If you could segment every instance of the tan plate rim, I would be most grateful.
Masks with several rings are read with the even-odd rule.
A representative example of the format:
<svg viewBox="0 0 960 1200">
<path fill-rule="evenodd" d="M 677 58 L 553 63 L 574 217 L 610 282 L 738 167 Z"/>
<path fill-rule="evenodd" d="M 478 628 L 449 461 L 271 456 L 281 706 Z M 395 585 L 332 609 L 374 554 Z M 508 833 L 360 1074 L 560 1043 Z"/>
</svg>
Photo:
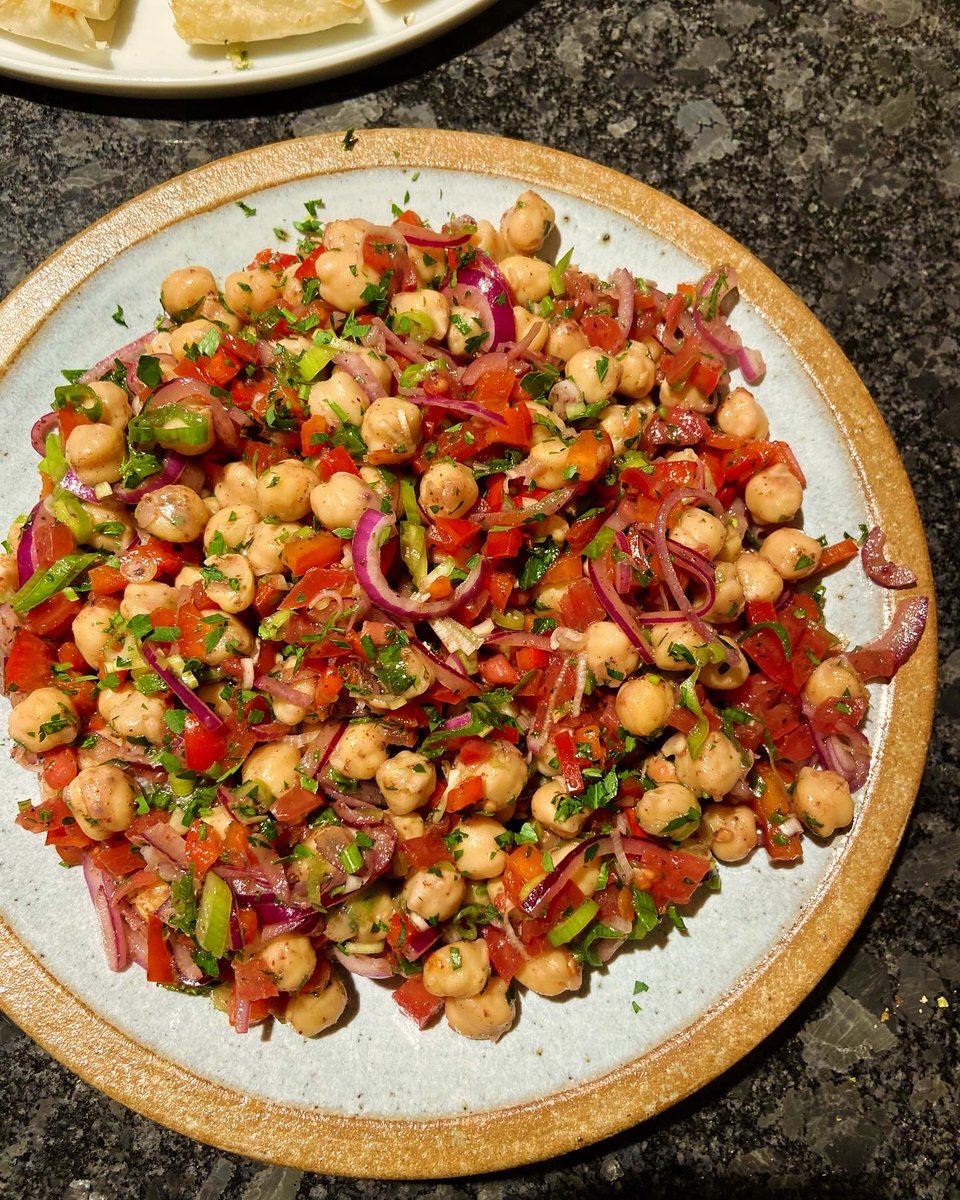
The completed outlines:
<svg viewBox="0 0 960 1200">
<path fill-rule="evenodd" d="M 796 295 L 743 247 L 673 199 L 617 172 L 561 152 L 494 136 L 430 130 L 368 130 L 347 153 L 339 133 L 279 143 L 207 164 L 136 197 L 89 227 L 51 256 L 0 304 L 0 373 L 71 291 L 124 249 L 181 220 L 261 189 L 311 176 L 375 167 L 431 167 L 509 177 L 593 202 L 642 225 L 706 265 L 724 260 L 735 266 L 743 295 L 787 343 L 816 386 L 853 456 L 872 519 L 884 527 L 893 559 L 910 562 L 932 604 L 926 635 L 910 663 L 897 676 L 871 786 L 832 871 L 788 935 L 726 997 L 679 1035 L 605 1076 L 528 1104 L 434 1120 L 392 1120 L 330 1114 L 262 1100 L 209 1081 L 163 1058 L 112 1026 L 69 992 L 0 920 L 0 1007 L 58 1060 L 106 1094 L 164 1125 L 227 1150 L 300 1168 L 352 1177 L 431 1178 L 493 1171 L 563 1153 L 627 1128 L 686 1097 L 738 1061 L 794 1011 L 840 954 L 875 896 L 902 836 L 921 777 L 933 715 L 936 671 L 936 630 L 930 562 L 915 500 L 891 436 L 865 388 L 835 342 Z"/>
</svg>

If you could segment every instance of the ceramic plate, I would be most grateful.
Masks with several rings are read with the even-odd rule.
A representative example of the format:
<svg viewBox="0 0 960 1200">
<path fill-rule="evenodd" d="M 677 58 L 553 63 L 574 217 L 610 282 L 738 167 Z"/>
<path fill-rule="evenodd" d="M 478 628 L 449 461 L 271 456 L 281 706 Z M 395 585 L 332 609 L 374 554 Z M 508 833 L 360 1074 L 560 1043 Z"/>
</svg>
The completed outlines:
<svg viewBox="0 0 960 1200">
<path fill-rule="evenodd" d="M 358 1007 L 347 1025 L 308 1043 L 284 1027 L 239 1038 L 209 1003 L 147 986 L 138 967 L 116 976 L 107 970 L 81 873 L 61 870 L 41 839 L 15 828 L 16 799 L 30 795 L 33 779 L 3 759 L 0 822 L 0 1001 L 7 1012 L 56 1057 L 105 1092 L 162 1123 L 230 1150 L 324 1172 L 391 1177 L 445 1176 L 497 1169 L 569 1150 L 640 1121 L 702 1086 L 750 1050 L 795 1008 L 836 958 L 874 897 L 905 826 L 921 772 L 932 713 L 935 635 L 932 619 L 922 646 L 894 684 L 875 695 L 869 731 L 876 752 L 852 831 L 824 846 L 807 839 L 803 864 L 773 870 L 762 853 L 722 873 L 722 892 L 707 896 L 687 922 L 688 933 L 650 939 L 591 976 L 582 994 L 557 1002 L 526 994 L 516 1028 L 497 1045 L 465 1041 L 441 1024 L 422 1034 L 396 1010 L 387 988 L 358 979 Z M 776 436 L 790 440 L 809 476 L 804 519 L 832 540 L 865 521 L 885 526 L 892 558 L 914 565 L 923 591 L 932 595 L 928 559 L 917 509 L 889 433 L 848 361 L 800 300 L 741 246 L 681 205 L 620 174 L 557 152 L 496 138 L 429 131 L 365 131 L 349 154 L 334 135 L 270 146 L 203 167 L 135 199 L 82 233 L 23 283 L 0 310 L 0 407 L 5 425 L 3 523 L 32 504 L 36 489 L 29 430 L 65 367 L 87 366 L 154 321 L 158 282 L 171 268 L 200 260 L 221 277 L 270 241 L 273 227 L 291 227 L 307 200 L 323 198 L 327 213 L 389 221 L 391 202 L 409 203 L 437 223 L 451 211 L 496 218 L 525 186 L 534 185 L 555 207 L 562 240 L 582 266 L 604 274 L 622 264 L 669 287 L 721 261 L 734 264 L 742 287 L 734 322 L 747 344 L 761 348 L 769 369 L 758 391 Z M 853 567 L 830 580 L 829 623 L 857 643 L 883 630 L 894 602 Z M 109 319 L 121 304 L 130 334 Z M 650 987 L 634 1011 L 634 981 Z M 257 209 L 251 218 L 235 202 Z"/>
<path fill-rule="evenodd" d="M 84 54 L 9 35 L 0 35 L 0 73 L 72 90 L 137 96 L 162 95 L 168 96 L 252 92 L 305 83 L 354 71 L 404 52 L 440 34 L 486 8 L 491 0 L 367 0 L 368 15 L 362 23 L 346 25 L 316 34 L 248 44 L 248 65 L 242 70 L 224 47 L 191 47 L 177 36 L 167 0 L 124 0 L 107 50 Z"/>
</svg>

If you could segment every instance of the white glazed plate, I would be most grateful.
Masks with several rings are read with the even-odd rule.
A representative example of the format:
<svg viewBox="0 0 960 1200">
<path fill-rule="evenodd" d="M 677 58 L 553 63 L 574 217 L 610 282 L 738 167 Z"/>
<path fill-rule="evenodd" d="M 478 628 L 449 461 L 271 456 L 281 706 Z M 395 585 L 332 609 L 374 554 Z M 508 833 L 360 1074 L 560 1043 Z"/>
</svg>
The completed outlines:
<svg viewBox="0 0 960 1200">
<path fill-rule="evenodd" d="M 935 631 L 931 628 L 909 667 L 875 697 L 868 731 L 876 750 L 852 831 L 822 846 L 807 838 L 803 864 L 774 870 L 762 852 L 722 872 L 722 891 L 695 904 L 685 937 L 673 929 L 617 956 L 607 971 L 591 973 L 582 993 L 557 1002 L 526 993 L 517 1026 L 497 1045 L 465 1041 L 441 1023 L 421 1034 L 394 1006 L 387 987 L 356 979 L 356 1010 L 347 1024 L 310 1043 L 280 1025 L 239 1038 L 209 1003 L 149 986 L 137 966 L 115 976 L 106 967 L 81 872 L 61 870 L 41 839 L 14 826 L 17 800 L 31 796 L 33 779 L 2 757 L 0 823 L 0 1004 L 41 1043 L 96 1086 L 167 1125 L 227 1148 L 316 1170 L 379 1176 L 435 1176 L 495 1169 L 560 1152 L 623 1128 L 673 1103 L 735 1062 L 792 1011 L 840 952 L 874 896 L 905 825 L 920 774 L 930 724 Z M 392 202 L 411 206 L 437 224 L 451 211 L 495 220 L 530 183 L 555 206 L 563 247 L 575 246 L 575 262 L 602 275 L 622 264 L 668 288 L 718 262 L 733 262 L 742 284 L 733 324 L 766 358 L 767 374 L 758 391 L 776 437 L 789 440 L 808 475 L 805 527 L 835 540 L 864 521 L 886 526 L 892 558 L 909 561 L 932 596 L 923 531 L 890 436 L 851 367 L 802 303 L 744 249 L 677 203 L 613 172 L 552 151 L 494 138 L 429 131 L 365 131 L 350 155 L 335 134 L 266 148 L 201 168 L 128 203 L 50 259 L 4 303 L 0 323 L 0 408 L 7 433 L 0 459 L 5 480 L 1 526 L 36 500 L 36 473 L 28 432 L 66 368 L 85 367 L 153 324 L 159 282 L 173 267 L 203 261 L 220 279 L 304 215 L 303 202 L 323 198 L 326 214 L 390 221 Z M 891 599 L 853 567 L 829 581 L 828 623 L 857 643 L 873 638 L 888 622 Z M 130 332 L 109 319 L 120 304 Z M 257 210 L 247 218 L 237 199 Z M 638 979 L 650 990 L 635 998 Z"/>
<path fill-rule="evenodd" d="M 403 53 L 461 23 L 490 5 L 491 0 L 367 0 L 368 15 L 364 21 L 313 34 L 248 44 L 249 66 L 239 70 L 225 47 L 190 46 L 176 34 L 168 0 L 123 0 L 108 50 L 84 54 L 0 33 L 0 73 L 71 90 L 139 96 L 186 96 L 203 94 L 252 92 L 300 84 L 352 72 Z"/>
</svg>

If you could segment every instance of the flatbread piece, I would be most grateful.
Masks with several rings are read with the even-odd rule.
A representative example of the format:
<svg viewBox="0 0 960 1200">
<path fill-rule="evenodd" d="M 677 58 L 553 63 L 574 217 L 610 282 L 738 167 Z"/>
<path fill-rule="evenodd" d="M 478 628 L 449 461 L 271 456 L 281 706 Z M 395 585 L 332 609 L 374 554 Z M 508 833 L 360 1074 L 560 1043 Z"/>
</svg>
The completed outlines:
<svg viewBox="0 0 960 1200">
<path fill-rule="evenodd" d="M 259 41 L 306 34 L 349 23 L 360 23 L 366 16 L 365 0 L 171 0 L 176 30 L 185 41 L 196 44 L 228 45 L 234 43 Z"/>
<path fill-rule="evenodd" d="M 98 41 L 88 22 L 87 17 L 73 8 L 46 0 L 0 0 L 0 31 L 81 51 L 97 49 Z"/>
</svg>

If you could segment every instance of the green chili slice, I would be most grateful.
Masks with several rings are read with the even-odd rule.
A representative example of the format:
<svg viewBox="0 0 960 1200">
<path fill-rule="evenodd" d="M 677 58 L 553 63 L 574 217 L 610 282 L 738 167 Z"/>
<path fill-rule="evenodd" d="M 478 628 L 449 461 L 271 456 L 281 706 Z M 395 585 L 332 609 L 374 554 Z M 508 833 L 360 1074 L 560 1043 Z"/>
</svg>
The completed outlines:
<svg viewBox="0 0 960 1200">
<path fill-rule="evenodd" d="M 11 606 L 17 614 L 23 614 L 30 611 L 68 585 L 93 563 L 100 561 L 102 555 L 87 553 L 67 555 L 47 569 L 37 571 L 10 600 Z"/>
<path fill-rule="evenodd" d="M 548 933 L 548 941 L 555 947 L 562 945 L 570 941 L 582 932 L 599 911 L 599 906 L 593 899 L 587 899 L 567 917 Z"/>
<path fill-rule="evenodd" d="M 207 872 L 198 910 L 196 925 L 196 938 L 202 949 L 219 959 L 226 953 L 229 943 L 229 929 L 232 904 L 232 893 L 227 883 L 211 870 Z"/>
</svg>

